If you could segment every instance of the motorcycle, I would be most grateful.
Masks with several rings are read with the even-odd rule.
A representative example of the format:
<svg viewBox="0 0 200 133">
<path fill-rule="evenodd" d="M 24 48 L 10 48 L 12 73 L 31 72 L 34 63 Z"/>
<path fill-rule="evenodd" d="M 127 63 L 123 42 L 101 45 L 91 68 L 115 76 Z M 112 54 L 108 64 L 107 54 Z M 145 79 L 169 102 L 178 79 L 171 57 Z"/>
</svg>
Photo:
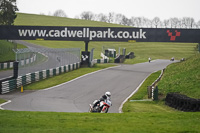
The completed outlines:
<svg viewBox="0 0 200 133">
<path fill-rule="evenodd" d="M 107 113 L 109 108 L 111 108 L 109 107 L 113 105 L 112 104 L 110 100 L 106 100 L 102 101 L 98 104 L 95 106 L 94 106 L 96 102 L 97 104 L 98 100 L 96 100 L 92 103 L 94 104 L 90 104 L 89 112 L 105 113 Z"/>
</svg>

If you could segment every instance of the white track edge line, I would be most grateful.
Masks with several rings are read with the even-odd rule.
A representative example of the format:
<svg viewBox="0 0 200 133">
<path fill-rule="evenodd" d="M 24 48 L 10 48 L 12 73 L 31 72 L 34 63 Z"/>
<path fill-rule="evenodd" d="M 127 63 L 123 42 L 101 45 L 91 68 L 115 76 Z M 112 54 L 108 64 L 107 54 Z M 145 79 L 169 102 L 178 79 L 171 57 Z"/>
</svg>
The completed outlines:
<svg viewBox="0 0 200 133">
<path fill-rule="evenodd" d="M 129 98 L 132 97 L 139 89 L 146 79 L 150 76 L 151 74 L 155 72 L 150 73 L 139 85 L 121 104 L 119 108 L 119 113 L 123 113 L 122 108 L 123 108 L 124 103 L 128 101 Z M 155 71 L 156 72 L 156 71 Z"/>
<path fill-rule="evenodd" d="M 7 102 L 0 104 L 0 110 L 4 110 L 5 109 L 1 107 L 7 104 L 11 103 L 11 100 L 8 100 Z"/>
</svg>

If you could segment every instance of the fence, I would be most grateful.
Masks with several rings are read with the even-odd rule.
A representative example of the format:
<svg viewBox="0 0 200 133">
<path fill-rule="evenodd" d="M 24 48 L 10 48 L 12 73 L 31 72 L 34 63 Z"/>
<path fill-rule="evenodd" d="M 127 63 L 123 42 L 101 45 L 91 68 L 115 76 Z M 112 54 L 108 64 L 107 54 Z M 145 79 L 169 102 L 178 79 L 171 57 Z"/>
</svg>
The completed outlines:
<svg viewBox="0 0 200 133">
<path fill-rule="evenodd" d="M 80 68 L 80 49 L 75 48 L 71 49 L 43 49 L 27 48 L 25 49 L 18 49 L 15 51 L 16 55 L 16 60 L 19 61 L 19 75 L 20 76 L 15 79 L 11 79 L 6 81 L 2 81 L 0 84 L 0 94 L 4 94 L 12 91 L 25 85 L 45 79 L 49 77 L 53 76 L 66 72 L 74 70 L 78 68 Z M 107 63 L 109 62 L 109 58 L 104 55 L 105 59 L 94 59 L 90 62 L 90 66 L 91 66 L 96 63 Z M 92 56 L 90 57 L 93 57 L 93 50 L 95 49 L 92 49 Z M 47 63 L 42 63 L 45 62 Z"/>
<path fill-rule="evenodd" d="M 29 47 L 30 48 L 20 49 L 15 49 L 14 51 L 16 54 L 16 61 L 19 62 L 18 68 L 18 78 L 17 75 L 12 79 L 2 80 L 0 84 L 0 93 L 3 94 L 7 93 L 18 88 L 22 85 L 26 85 L 46 78 L 53 76 L 76 69 L 80 67 L 80 48 L 66 48 L 58 49 L 44 48 L 40 49 Z M 8 64 L 4 64 L 0 66 L 4 66 L 3 67 L 13 66 L 13 64 L 9 65 Z"/>
<path fill-rule="evenodd" d="M 44 48 L 40 49 L 36 48 L 33 48 L 29 47 L 29 48 L 15 50 L 16 56 L 16 61 L 20 62 L 19 63 L 19 76 L 22 76 L 28 73 L 33 73 L 37 71 L 40 71 L 54 68 L 71 64 L 75 63 L 80 62 L 80 48 L 64 48 L 60 49 Z"/>
<path fill-rule="evenodd" d="M 43 79 L 47 79 L 46 78 L 61 74 L 62 73 L 67 72 L 80 68 L 80 62 L 72 64 L 59 67 L 57 67 L 53 69 L 49 69 L 36 72 L 32 73 L 29 73 L 23 76 L 19 76 L 17 79 L 13 79 L 2 82 L 0 88 L 0 93 L 3 94 L 10 92 L 16 89 L 21 87 L 22 85 L 26 85 L 34 82 L 39 81 Z"/>
</svg>

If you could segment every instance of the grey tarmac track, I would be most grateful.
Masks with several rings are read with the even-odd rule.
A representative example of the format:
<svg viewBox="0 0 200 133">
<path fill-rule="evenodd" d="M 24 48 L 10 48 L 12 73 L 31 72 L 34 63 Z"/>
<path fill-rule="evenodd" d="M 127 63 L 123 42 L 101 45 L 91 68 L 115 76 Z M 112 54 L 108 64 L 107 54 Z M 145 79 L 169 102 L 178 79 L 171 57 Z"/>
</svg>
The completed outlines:
<svg viewBox="0 0 200 133">
<path fill-rule="evenodd" d="M 74 56 L 69 53 L 64 54 L 66 55 L 61 55 L 63 56 L 62 61 L 62 62 L 60 65 L 57 59 L 58 56 L 59 58 L 59 54 L 60 53 L 44 53 L 46 52 L 42 53 L 47 57 L 46 61 L 43 62 L 41 61 L 36 64 L 32 65 L 28 65 L 25 67 L 20 67 L 18 73 L 19 71 L 19 76 L 22 76 L 28 73 L 32 73 L 38 71 L 45 70 L 47 68 L 55 68 L 61 66 L 63 66 L 67 64 L 72 64 L 80 61 L 79 60 L 76 56 Z M 47 47 L 45 47 L 33 44 L 24 41 L 18 40 L 16 40 L 13 42 L 27 46 L 30 49 L 35 48 L 39 49 L 43 49 Z M 6 70 L 4 71 L 0 71 L 0 79 L 4 79 L 8 77 L 12 77 L 13 75 L 13 70 Z M 70 58 L 70 59 L 67 58 L 71 57 Z"/>
<path fill-rule="evenodd" d="M 90 74 L 81 77 L 77 79 L 63 84 L 58 86 L 37 91 L 25 93 L 17 93 L 17 95 L 13 94 L 13 98 L 10 93 L 5 95 L 0 95 L 0 99 L 2 96 L 6 97 L 6 95 L 10 98 L 11 102 L 1 107 L 7 110 L 26 111 L 36 111 L 59 112 L 88 112 L 89 106 L 95 99 L 99 99 L 106 91 L 110 91 L 112 95 L 111 97 L 113 106 L 110 108 L 109 113 L 118 113 L 121 103 L 139 86 L 141 82 L 153 72 L 160 70 L 164 68 L 168 65 L 172 63 L 171 61 L 167 60 L 157 60 L 147 63 L 149 62 L 132 65 L 121 65 L 116 67 L 110 68 Z"/>
</svg>

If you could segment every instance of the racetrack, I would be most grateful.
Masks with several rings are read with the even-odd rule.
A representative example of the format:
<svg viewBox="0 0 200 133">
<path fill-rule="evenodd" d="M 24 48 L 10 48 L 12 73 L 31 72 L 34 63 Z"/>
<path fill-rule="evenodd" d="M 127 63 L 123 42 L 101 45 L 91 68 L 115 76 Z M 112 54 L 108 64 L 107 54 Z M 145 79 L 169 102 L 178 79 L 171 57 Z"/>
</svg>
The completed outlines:
<svg viewBox="0 0 200 133">
<path fill-rule="evenodd" d="M 86 75 L 69 82 L 65 83 L 61 85 L 43 90 L 41 90 L 26 94 L 27 93 L 22 93 L 10 98 L 11 102 L 2 106 L 2 108 L 9 110 L 26 111 L 34 111 L 67 112 L 88 112 L 89 106 L 95 99 L 99 99 L 101 95 L 103 95 L 106 91 L 110 91 L 112 94 L 111 98 L 113 106 L 109 110 L 110 113 L 118 113 L 121 104 L 140 84 L 145 78 L 149 76 L 152 72 L 160 70 L 164 68 L 171 63 L 173 63 L 168 60 L 156 60 L 150 63 L 149 62 L 132 65 L 121 65 L 116 67 L 110 68 Z M 8 95 L 8 96 L 11 94 L 0 95 L 0 97 Z"/>
<path fill-rule="evenodd" d="M 36 57 L 37 63 L 31 63 L 24 66 L 19 65 L 18 76 L 23 76 L 29 73 L 33 73 L 39 71 L 50 69 L 75 63 L 80 62 L 80 59 L 76 56 L 69 52 L 65 52 L 63 55 L 63 52 L 56 52 L 56 48 L 54 52 L 48 52 L 49 49 L 45 47 L 33 44 L 24 41 L 18 40 L 16 40 L 12 42 L 14 42 L 18 44 L 21 44 L 28 47 L 29 49 L 33 51 L 38 51 L 34 53 L 36 53 L 44 56 L 45 56 L 46 59 L 40 60 L 42 59 L 37 59 L 41 57 Z M 12 77 L 13 75 L 13 70 L 7 70 L 3 71 L 0 71 L 0 79 L 4 79 L 8 77 Z M 59 57 L 61 61 L 58 60 L 58 56 Z M 45 52 L 46 49 L 47 52 Z M 41 51 L 39 51 L 40 49 Z M 42 51 L 43 49 L 44 51 Z"/>
</svg>

